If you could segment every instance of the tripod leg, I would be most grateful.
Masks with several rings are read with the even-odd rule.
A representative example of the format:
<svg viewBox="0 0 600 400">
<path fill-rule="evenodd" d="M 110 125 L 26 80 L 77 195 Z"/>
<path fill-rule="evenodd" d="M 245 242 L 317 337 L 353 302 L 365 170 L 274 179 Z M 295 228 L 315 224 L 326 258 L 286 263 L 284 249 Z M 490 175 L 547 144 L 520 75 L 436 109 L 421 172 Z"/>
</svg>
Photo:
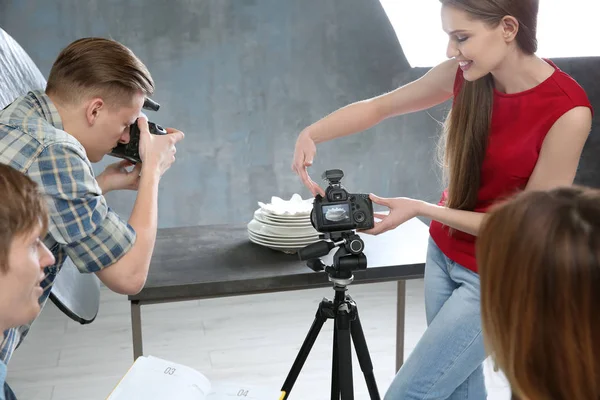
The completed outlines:
<svg viewBox="0 0 600 400">
<path fill-rule="evenodd" d="M 362 372 L 363 372 L 371 400 L 380 400 L 380 396 L 378 390 L 375 378 L 373 372 L 373 367 L 361 323 L 359 318 L 358 311 L 354 306 L 355 319 L 351 323 L 351 333 L 357 355 Z"/>
<path fill-rule="evenodd" d="M 297 378 L 318 335 L 327 318 L 327 314 L 326 309 L 331 308 L 331 303 L 324 299 L 320 304 L 314 320 L 296 358 L 286 379 L 281 389 L 281 395 L 280 400 L 284 400 L 287 399 Z"/>
<path fill-rule="evenodd" d="M 339 355 L 338 346 L 338 335 L 337 330 L 334 325 L 333 338 L 333 342 L 332 367 L 332 371 L 331 380 L 332 378 L 331 387 L 331 400 L 340 400 L 339 372 L 339 364 L 338 353 Z"/>
<path fill-rule="evenodd" d="M 341 391 L 341 400 L 354 400 L 353 391 L 351 342 L 350 323 L 350 317 L 348 305 L 344 303 L 340 307 L 336 315 L 335 324 L 335 328 L 338 332 L 337 339 L 338 343 L 338 356 L 339 384 Z"/>
</svg>

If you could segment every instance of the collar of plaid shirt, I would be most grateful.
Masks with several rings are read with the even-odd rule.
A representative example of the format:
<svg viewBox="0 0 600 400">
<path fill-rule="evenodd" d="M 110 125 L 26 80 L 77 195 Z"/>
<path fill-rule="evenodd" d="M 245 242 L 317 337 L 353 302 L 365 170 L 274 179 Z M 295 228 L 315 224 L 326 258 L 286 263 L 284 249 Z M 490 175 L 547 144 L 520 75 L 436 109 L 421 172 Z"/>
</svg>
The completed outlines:
<svg viewBox="0 0 600 400">
<path fill-rule="evenodd" d="M 29 94 L 37 106 L 37 110 L 44 119 L 58 130 L 63 130 L 63 125 L 62 120 L 56 107 L 47 95 L 42 91 L 33 91 L 29 93 Z"/>
</svg>

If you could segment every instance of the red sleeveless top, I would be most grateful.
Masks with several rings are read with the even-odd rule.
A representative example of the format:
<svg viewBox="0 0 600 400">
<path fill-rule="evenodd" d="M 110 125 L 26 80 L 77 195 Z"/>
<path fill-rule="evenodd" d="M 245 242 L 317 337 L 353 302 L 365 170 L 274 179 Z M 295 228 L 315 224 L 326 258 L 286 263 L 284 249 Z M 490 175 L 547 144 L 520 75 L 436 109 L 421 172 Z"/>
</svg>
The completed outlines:
<svg viewBox="0 0 600 400">
<path fill-rule="evenodd" d="M 525 188 L 537 162 L 544 138 L 555 122 L 565 113 L 575 107 L 580 106 L 592 108 L 586 93 L 578 83 L 549 60 L 544 60 L 556 69 L 551 76 L 534 88 L 522 92 L 511 94 L 502 93 L 494 89 L 493 106 L 491 126 L 485 158 L 482 166 L 480 184 L 475 212 L 485 212 L 495 202 L 513 194 Z M 436 221 L 432 221 L 430 227 L 430 235 L 443 253 L 451 260 L 477 273 L 477 266 L 475 256 L 475 236 L 456 230 L 450 235 L 447 227 Z M 464 82 L 462 70 L 458 68 L 454 86 L 455 98 Z M 444 205 L 447 197 L 447 188 L 443 193 L 439 205 Z"/>
</svg>

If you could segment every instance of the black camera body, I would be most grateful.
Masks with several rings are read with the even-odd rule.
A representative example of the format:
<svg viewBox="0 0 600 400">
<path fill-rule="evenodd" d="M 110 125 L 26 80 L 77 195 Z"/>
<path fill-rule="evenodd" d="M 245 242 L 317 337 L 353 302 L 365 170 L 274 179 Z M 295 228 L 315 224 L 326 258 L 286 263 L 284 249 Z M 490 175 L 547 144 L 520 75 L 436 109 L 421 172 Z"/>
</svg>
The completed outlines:
<svg viewBox="0 0 600 400">
<path fill-rule="evenodd" d="M 356 194 L 348 193 L 340 183 L 344 173 L 338 169 L 324 171 L 322 178 L 328 181 L 329 185 L 325 191 L 325 198 L 319 194 L 315 197 L 311 214 L 311 223 L 316 230 L 323 233 L 328 232 L 334 232 L 358 229 L 370 229 L 374 227 L 374 219 L 372 202 L 368 194 Z"/>
<path fill-rule="evenodd" d="M 135 123 L 130 125 L 130 139 L 127 144 L 119 143 L 108 155 L 128 160 L 135 164 L 140 163 L 141 159 L 139 153 L 139 147 L 140 131 L 136 121 Z M 161 126 L 153 122 L 148 121 L 149 129 L 149 133 L 157 135 L 166 135 L 167 131 Z M 161 106 L 150 98 L 146 98 L 142 109 L 157 111 Z"/>
</svg>

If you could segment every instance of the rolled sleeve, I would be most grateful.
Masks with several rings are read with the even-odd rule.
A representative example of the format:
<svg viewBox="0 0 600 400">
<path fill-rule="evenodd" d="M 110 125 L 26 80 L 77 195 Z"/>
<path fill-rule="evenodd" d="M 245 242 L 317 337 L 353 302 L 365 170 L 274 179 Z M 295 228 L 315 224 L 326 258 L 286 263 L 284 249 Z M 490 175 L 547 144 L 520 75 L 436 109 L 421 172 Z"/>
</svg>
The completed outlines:
<svg viewBox="0 0 600 400">
<path fill-rule="evenodd" d="M 81 272 L 96 272 L 118 261 L 134 244 L 136 235 L 134 229 L 108 206 L 94 176 L 92 168 L 82 150 L 72 145 L 55 144 L 45 148 L 37 159 L 37 163 L 30 172 L 30 176 L 38 181 L 47 199 L 50 220 L 49 233 L 58 244 L 63 245 L 67 254 Z"/>
</svg>

